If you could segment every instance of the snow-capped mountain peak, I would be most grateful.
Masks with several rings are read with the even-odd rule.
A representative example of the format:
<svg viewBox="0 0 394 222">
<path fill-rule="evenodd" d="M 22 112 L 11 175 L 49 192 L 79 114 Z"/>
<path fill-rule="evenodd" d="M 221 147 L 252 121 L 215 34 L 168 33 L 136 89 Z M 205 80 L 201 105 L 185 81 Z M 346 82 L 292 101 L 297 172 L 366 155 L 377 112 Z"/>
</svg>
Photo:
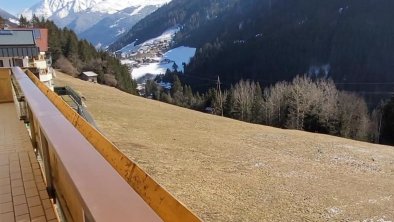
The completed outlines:
<svg viewBox="0 0 394 222">
<path fill-rule="evenodd" d="M 93 7 L 103 0 L 43 0 L 30 8 L 23 11 L 22 14 L 28 18 L 31 18 L 33 14 L 39 17 L 43 17 L 48 18 L 52 16 L 56 16 L 60 18 L 64 18 L 70 14 L 81 12 Z"/>
<path fill-rule="evenodd" d="M 60 27 L 67 27 L 74 30 L 80 37 L 87 39 L 95 45 L 101 45 L 105 46 L 115 41 L 117 37 L 128 30 L 141 19 L 158 9 L 162 5 L 170 2 L 172 0 L 41 0 L 39 3 L 23 11 L 21 14 L 29 19 L 34 15 L 52 20 Z"/>
<path fill-rule="evenodd" d="M 39 17 L 43 17 L 48 18 L 53 17 L 64 18 L 70 15 L 81 12 L 86 11 L 109 14 L 112 14 L 129 7 L 137 7 L 153 5 L 162 5 L 171 1 L 172 0 L 43 0 L 30 8 L 23 11 L 22 14 L 28 18 L 31 18 L 33 14 Z"/>
<path fill-rule="evenodd" d="M 115 0 L 101 0 L 98 4 L 91 8 L 92 11 L 112 14 L 129 7 L 141 7 L 153 5 L 162 5 L 166 3 L 170 2 L 170 0 L 121 0 L 123 1 Z"/>
</svg>

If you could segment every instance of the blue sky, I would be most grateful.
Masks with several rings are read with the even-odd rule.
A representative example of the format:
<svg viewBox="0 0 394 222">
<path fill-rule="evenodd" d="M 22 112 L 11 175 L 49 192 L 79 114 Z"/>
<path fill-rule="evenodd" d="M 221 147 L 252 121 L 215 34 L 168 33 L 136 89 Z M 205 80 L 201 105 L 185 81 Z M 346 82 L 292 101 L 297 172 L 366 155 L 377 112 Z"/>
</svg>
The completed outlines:
<svg viewBox="0 0 394 222">
<path fill-rule="evenodd" d="M 28 8 L 29 8 L 41 0 L 0 0 L 0 8 L 10 13 L 15 15 L 21 12 L 23 9 Z"/>
</svg>

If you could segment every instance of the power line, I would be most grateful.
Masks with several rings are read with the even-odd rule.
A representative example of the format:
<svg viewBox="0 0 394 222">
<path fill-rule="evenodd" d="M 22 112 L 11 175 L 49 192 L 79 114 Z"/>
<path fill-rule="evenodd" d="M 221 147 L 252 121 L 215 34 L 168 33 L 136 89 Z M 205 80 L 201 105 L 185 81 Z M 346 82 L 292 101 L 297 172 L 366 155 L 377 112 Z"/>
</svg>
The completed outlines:
<svg viewBox="0 0 394 222">
<path fill-rule="evenodd" d="M 378 95 L 385 94 L 394 94 L 394 92 L 386 91 L 378 91 L 374 92 L 370 91 L 353 91 L 360 94 L 374 94 Z"/>
<path fill-rule="evenodd" d="M 394 87 L 394 82 L 334 82 L 335 85 L 393 85 Z M 217 79 L 215 79 L 208 77 L 202 77 L 191 75 L 185 74 L 181 74 L 181 76 L 183 76 L 200 80 L 212 82 L 210 83 L 217 83 Z M 277 81 L 264 79 L 254 78 L 249 79 L 257 82 L 272 83 L 274 84 L 282 81 Z M 221 81 L 221 85 L 231 86 L 234 83 L 226 81 Z M 288 81 L 286 82 L 290 82 L 292 81 Z"/>
<path fill-rule="evenodd" d="M 196 76 L 185 74 L 181 74 L 178 76 L 184 76 L 197 79 L 202 80 L 208 81 L 216 83 L 217 81 L 218 80 L 206 77 L 202 77 Z"/>
<path fill-rule="evenodd" d="M 337 85 L 394 85 L 394 82 L 333 82 Z"/>
</svg>

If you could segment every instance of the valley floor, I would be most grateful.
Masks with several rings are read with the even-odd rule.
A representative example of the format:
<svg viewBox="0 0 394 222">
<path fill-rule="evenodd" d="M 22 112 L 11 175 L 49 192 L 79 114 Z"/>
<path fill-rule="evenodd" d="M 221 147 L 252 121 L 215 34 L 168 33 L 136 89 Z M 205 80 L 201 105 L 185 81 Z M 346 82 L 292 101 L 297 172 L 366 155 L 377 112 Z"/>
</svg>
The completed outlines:
<svg viewBox="0 0 394 222">
<path fill-rule="evenodd" d="M 86 97 L 86 103 L 100 130 L 126 154 L 150 174 L 157 181 L 206 221 L 317 221 L 360 220 L 375 221 L 394 220 L 394 147 L 383 146 L 360 142 L 329 136 L 290 130 L 285 130 L 250 124 L 185 109 L 159 102 L 145 99 L 127 94 L 114 88 L 86 82 L 58 73 L 55 85 L 69 85 Z"/>
</svg>

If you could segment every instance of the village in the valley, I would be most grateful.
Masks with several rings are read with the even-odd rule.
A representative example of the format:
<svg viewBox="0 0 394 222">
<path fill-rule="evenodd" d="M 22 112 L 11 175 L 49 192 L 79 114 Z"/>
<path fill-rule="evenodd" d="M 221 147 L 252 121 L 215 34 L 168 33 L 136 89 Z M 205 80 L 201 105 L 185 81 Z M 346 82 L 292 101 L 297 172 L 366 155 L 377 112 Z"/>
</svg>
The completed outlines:
<svg viewBox="0 0 394 222">
<path fill-rule="evenodd" d="M 175 34 L 179 31 L 179 26 L 166 31 L 158 37 L 146 41 L 140 44 L 136 45 L 137 40 L 127 46 L 116 52 L 117 58 L 121 59 L 121 62 L 129 67 L 132 77 L 138 81 L 138 90 L 143 93 L 145 86 L 146 80 L 153 79 L 156 75 L 165 74 L 167 69 L 180 71 L 182 72 L 185 65 L 190 62 L 190 60 L 194 55 L 197 49 L 183 46 L 171 49 L 171 48 Z M 170 89 L 172 84 L 164 82 L 157 82 L 158 85 L 166 89 Z"/>
</svg>

